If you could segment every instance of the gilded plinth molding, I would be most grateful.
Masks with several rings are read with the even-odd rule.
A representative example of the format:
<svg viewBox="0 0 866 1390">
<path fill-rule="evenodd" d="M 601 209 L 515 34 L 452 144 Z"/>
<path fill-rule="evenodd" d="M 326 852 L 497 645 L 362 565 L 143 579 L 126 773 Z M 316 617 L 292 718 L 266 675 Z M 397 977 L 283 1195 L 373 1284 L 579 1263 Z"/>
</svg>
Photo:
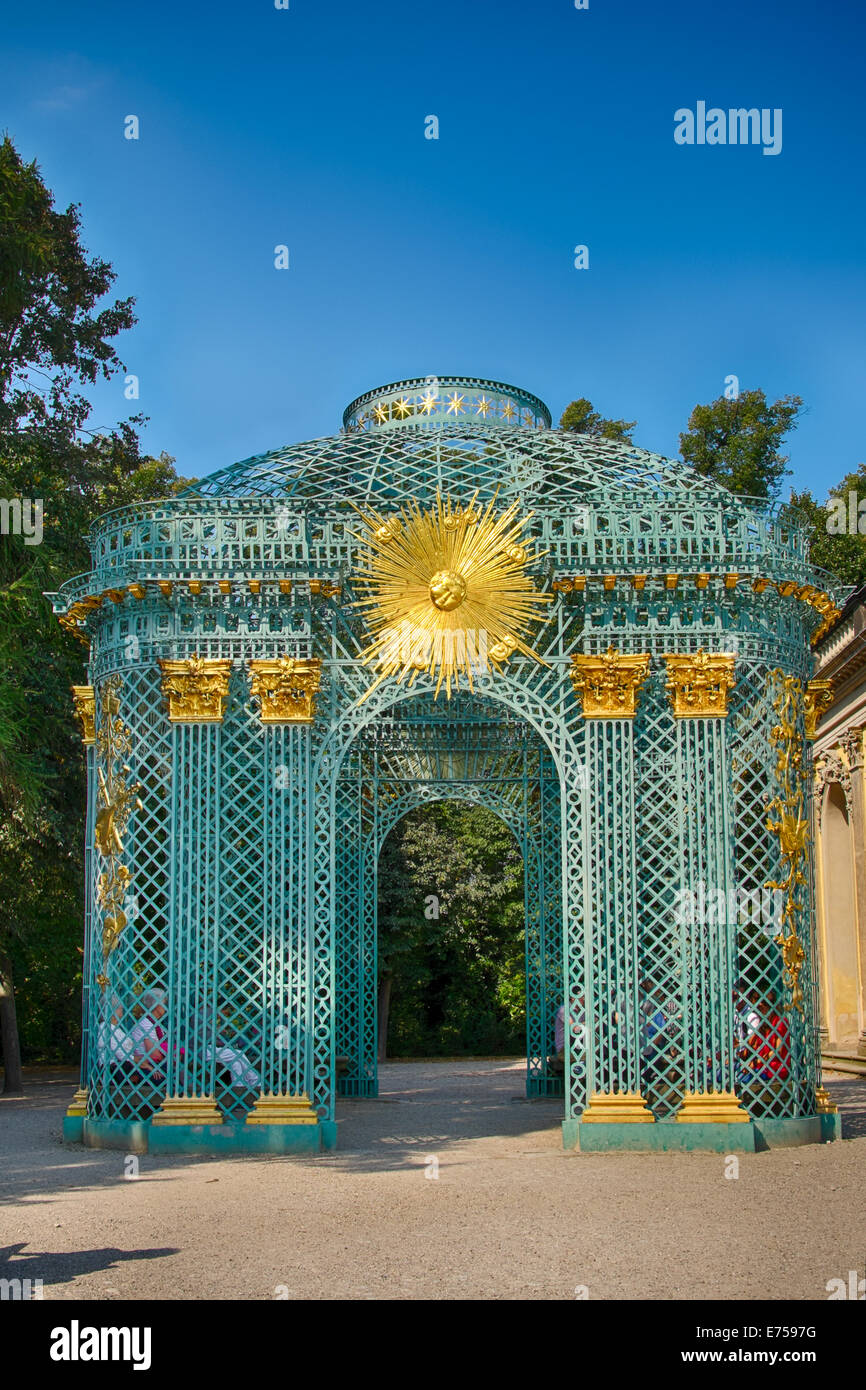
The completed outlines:
<svg viewBox="0 0 866 1390">
<path fill-rule="evenodd" d="M 223 1117 L 216 1104 L 215 1096 L 166 1096 L 160 1108 L 152 1117 L 151 1124 L 155 1126 L 200 1125 L 222 1125 Z"/>
<path fill-rule="evenodd" d="M 698 1092 L 686 1091 L 679 1109 L 675 1117 L 677 1123 L 750 1123 L 750 1117 L 733 1091 L 706 1091 Z"/>
<path fill-rule="evenodd" d="M 231 661 L 227 659 L 204 659 L 195 654 L 187 660 L 160 660 L 159 664 L 162 670 L 162 689 L 169 702 L 169 718 L 171 722 L 202 723 L 222 723 L 227 703 Z"/>
<path fill-rule="evenodd" d="M 838 1113 L 838 1108 L 823 1085 L 816 1087 L 816 1113 L 821 1114 L 834 1114 Z"/>
<path fill-rule="evenodd" d="M 70 1118 L 86 1117 L 88 1105 L 88 1089 L 84 1087 L 79 1087 L 74 1094 L 65 1115 Z"/>
<path fill-rule="evenodd" d="M 295 658 L 284 656 L 277 660 L 254 660 L 250 662 L 252 695 L 260 702 L 260 719 L 263 724 L 312 723 L 315 716 L 315 697 L 321 685 L 322 661 L 316 658 Z"/>
<path fill-rule="evenodd" d="M 286 1093 L 261 1093 L 246 1118 L 246 1125 L 314 1125 L 318 1123 L 318 1116 L 309 1099 L 308 1094 L 304 1092 L 299 1095 L 293 1095 Z"/>
<path fill-rule="evenodd" d="M 667 666 L 667 688 L 671 696 L 675 718 L 724 718 L 727 713 L 728 694 L 735 684 L 734 668 L 735 658 L 733 654 L 709 654 L 702 648 L 694 654 L 682 655 L 673 654 L 663 656 Z"/>
<path fill-rule="evenodd" d="M 95 717 L 95 691 L 93 686 L 87 685 L 73 685 L 71 689 L 73 697 L 73 712 L 81 727 L 82 741 L 85 747 L 96 744 Z"/>
<path fill-rule="evenodd" d="M 640 1092 L 595 1092 L 590 1095 L 588 1107 L 581 1114 L 581 1123 L 655 1123 L 655 1118 Z"/>
<path fill-rule="evenodd" d="M 805 735 L 808 740 L 814 740 L 817 735 L 817 723 L 821 717 L 831 705 L 833 701 L 833 685 L 831 680 L 816 679 L 808 682 L 804 694 L 805 716 Z"/>
<path fill-rule="evenodd" d="M 570 676 L 575 693 L 581 701 L 583 718 L 604 718 L 631 719 L 635 717 L 638 693 L 649 672 L 650 658 L 648 654 L 620 653 L 612 646 L 601 656 L 579 654 L 573 655 Z"/>
</svg>

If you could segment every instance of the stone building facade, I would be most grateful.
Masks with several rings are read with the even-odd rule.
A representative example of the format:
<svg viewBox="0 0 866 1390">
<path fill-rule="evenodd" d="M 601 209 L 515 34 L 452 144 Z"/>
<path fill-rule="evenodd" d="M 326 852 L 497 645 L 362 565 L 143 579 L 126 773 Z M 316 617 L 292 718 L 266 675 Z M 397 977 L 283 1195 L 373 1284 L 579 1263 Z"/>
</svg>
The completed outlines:
<svg viewBox="0 0 866 1390">
<path fill-rule="evenodd" d="M 850 596 L 839 619 L 817 646 L 818 665 L 815 674 L 817 728 L 814 746 L 814 794 L 813 803 L 820 1000 L 820 1037 L 824 1055 L 866 1058 L 866 778 L 864 744 L 866 733 L 866 586 Z"/>
</svg>

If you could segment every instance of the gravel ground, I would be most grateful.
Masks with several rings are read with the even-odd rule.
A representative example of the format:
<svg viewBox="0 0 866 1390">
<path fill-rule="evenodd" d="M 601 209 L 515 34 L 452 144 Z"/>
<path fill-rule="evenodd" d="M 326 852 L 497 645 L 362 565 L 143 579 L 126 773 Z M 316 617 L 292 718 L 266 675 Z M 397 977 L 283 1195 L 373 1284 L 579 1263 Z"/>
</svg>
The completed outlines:
<svg viewBox="0 0 866 1390">
<path fill-rule="evenodd" d="M 562 1152 L 559 1102 L 525 1100 L 520 1062 L 394 1063 L 382 1068 L 379 1100 L 340 1102 L 340 1150 L 320 1158 L 141 1158 L 138 1179 L 124 1177 L 124 1154 L 61 1146 L 61 1117 L 76 1084 L 71 1072 L 33 1072 L 24 1098 L 0 1098 L 0 1276 L 43 1278 L 45 1299 L 272 1299 L 279 1289 L 291 1299 L 574 1299 L 578 1285 L 593 1299 L 826 1299 L 826 1281 L 864 1268 L 866 1257 L 866 1081 L 830 1079 L 827 1086 L 843 1110 L 846 1138 L 840 1143 L 739 1156 L 739 1178 L 726 1180 L 723 1154 L 596 1155 Z M 431 1157 L 438 1159 L 438 1179 L 426 1179 Z"/>
</svg>

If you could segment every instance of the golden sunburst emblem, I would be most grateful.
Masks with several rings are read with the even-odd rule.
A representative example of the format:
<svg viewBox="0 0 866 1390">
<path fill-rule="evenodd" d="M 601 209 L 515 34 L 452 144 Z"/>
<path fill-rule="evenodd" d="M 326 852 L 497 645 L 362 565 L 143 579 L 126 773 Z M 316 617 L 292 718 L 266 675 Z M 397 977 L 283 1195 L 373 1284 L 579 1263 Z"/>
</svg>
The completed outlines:
<svg viewBox="0 0 866 1390">
<path fill-rule="evenodd" d="M 363 655 L 364 663 L 375 665 L 379 674 L 364 699 L 388 676 L 413 683 L 420 671 L 434 679 L 436 697 L 444 684 L 449 699 L 452 685 L 459 690 L 461 676 L 472 690 L 474 676 L 500 668 L 516 651 L 545 664 L 522 638 L 531 624 L 539 619 L 553 595 L 538 592 L 526 569 L 546 552 L 532 552 L 523 534 L 532 514 L 520 516 L 517 502 L 497 514 L 495 497 L 484 507 L 477 504 L 477 492 L 465 507 L 457 506 L 437 492 L 435 507 L 424 511 L 414 500 L 394 516 L 358 511 L 368 530 L 356 537 L 362 545 L 358 582 L 366 596 L 357 602 L 373 635 Z"/>
</svg>

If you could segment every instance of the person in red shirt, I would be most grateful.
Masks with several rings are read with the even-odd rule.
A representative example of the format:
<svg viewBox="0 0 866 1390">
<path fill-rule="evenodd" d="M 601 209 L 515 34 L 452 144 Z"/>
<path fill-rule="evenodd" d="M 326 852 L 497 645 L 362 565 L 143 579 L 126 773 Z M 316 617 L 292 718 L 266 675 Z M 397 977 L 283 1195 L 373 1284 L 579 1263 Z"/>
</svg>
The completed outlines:
<svg viewBox="0 0 866 1390">
<path fill-rule="evenodd" d="M 787 1021 L 777 1008 L 777 996 L 772 992 L 767 999 L 771 1011 L 769 1017 L 761 1026 L 759 1035 L 761 1040 L 759 1054 L 762 1080 L 786 1080 L 789 1075 L 789 1029 Z"/>
</svg>

